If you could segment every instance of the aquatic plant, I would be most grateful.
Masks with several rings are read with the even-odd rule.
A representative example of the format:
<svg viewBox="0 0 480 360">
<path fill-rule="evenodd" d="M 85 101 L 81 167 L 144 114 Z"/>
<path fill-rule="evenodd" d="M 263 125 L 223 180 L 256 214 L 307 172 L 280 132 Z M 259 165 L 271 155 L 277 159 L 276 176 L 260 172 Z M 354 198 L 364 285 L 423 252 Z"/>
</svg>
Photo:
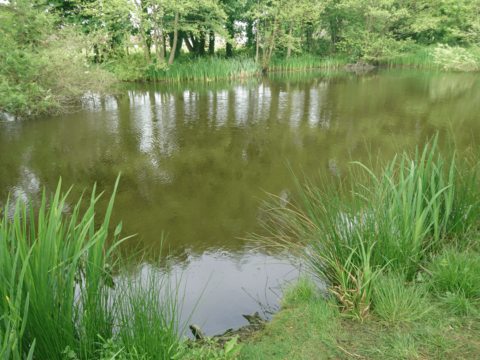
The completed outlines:
<svg viewBox="0 0 480 360">
<path fill-rule="evenodd" d="M 397 57 L 389 59 L 386 61 L 380 62 L 381 65 L 396 66 L 403 66 L 426 67 L 437 67 L 437 65 L 434 61 L 434 55 L 435 49 L 431 47 L 426 47 L 414 52 L 407 53 Z"/>
<path fill-rule="evenodd" d="M 182 301 L 178 294 L 177 281 L 171 278 L 169 271 L 152 270 L 146 275 L 138 270 L 129 259 L 122 259 L 116 251 L 117 247 L 123 240 L 118 239 L 121 228 L 121 223 L 112 235 L 109 229 L 115 194 L 118 184 L 118 179 L 108 207 L 102 222 L 95 212 L 95 206 L 100 196 L 96 195 L 94 186 L 89 205 L 81 216 L 81 200 L 73 206 L 67 202 L 68 193 L 61 195 L 61 181 L 49 201 L 45 190 L 38 211 L 31 202 L 26 203 L 21 196 L 14 206 L 6 203 L 0 225 L 0 313 L 5 314 L 0 323 L 0 339 L 5 342 L 11 332 L 15 345 L 9 346 L 21 356 L 33 352 L 36 359 L 62 359 L 66 352 L 79 359 L 93 359 L 102 347 L 101 339 L 113 339 L 127 350 L 136 351 L 142 359 L 147 354 L 155 354 L 156 358 L 169 359 L 178 349 L 182 330 L 179 318 Z"/>
<path fill-rule="evenodd" d="M 131 55 L 117 59 L 108 65 L 108 68 L 116 74 L 120 79 L 131 81 L 138 80 L 161 81 L 168 81 L 201 80 L 206 81 L 224 79 L 247 78 L 260 73 L 260 68 L 252 59 L 245 56 L 226 59 L 215 56 L 207 58 L 198 57 L 194 58 L 183 57 L 168 67 L 163 66 L 159 67 L 153 65 L 149 66 L 143 66 L 144 59 L 138 52 Z"/>
</svg>

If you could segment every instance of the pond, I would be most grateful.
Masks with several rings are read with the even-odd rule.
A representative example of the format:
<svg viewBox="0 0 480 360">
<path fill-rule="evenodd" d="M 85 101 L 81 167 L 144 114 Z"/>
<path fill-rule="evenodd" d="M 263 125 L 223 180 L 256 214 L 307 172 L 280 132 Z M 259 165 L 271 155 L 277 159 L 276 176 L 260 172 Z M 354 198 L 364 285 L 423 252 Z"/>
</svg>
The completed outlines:
<svg viewBox="0 0 480 360">
<path fill-rule="evenodd" d="M 475 74 L 409 69 L 378 69 L 365 73 L 354 73 L 343 71 L 319 71 L 271 74 L 245 81 L 163 84 L 128 84 L 123 95 L 89 103 L 84 110 L 67 116 L 47 117 L 28 120 L 0 119 L 0 206 L 4 205 L 9 193 L 12 199 L 31 196 L 38 203 L 44 188 L 53 192 L 61 176 L 66 190 L 73 185 L 70 201 L 75 202 L 86 188 L 86 196 L 95 183 L 105 194 L 98 207 L 100 212 L 105 209 L 118 174 L 122 173 L 113 215 L 112 227 L 123 221 L 122 235 L 138 234 L 124 245 L 124 250 L 132 252 L 147 248 L 159 251 L 162 235 L 167 237 L 165 246 L 174 252 L 175 267 L 186 271 L 185 314 L 192 310 L 203 291 L 202 301 L 197 305 L 192 322 L 201 325 L 207 335 L 247 323 L 240 315 L 278 309 L 279 286 L 299 274 L 294 269 L 245 239 L 249 233 L 260 233 L 261 203 L 271 193 L 288 201 L 293 196 L 294 186 L 289 166 L 296 175 L 316 178 L 320 172 L 340 176 L 352 160 L 366 162 L 371 154 L 389 160 L 399 150 L 421 146 L 439 130 L 441 142 L 445 143 L 447 131 L 452 133 L 460 150 L 480 137 L 480 76 Z"/>
</svg>

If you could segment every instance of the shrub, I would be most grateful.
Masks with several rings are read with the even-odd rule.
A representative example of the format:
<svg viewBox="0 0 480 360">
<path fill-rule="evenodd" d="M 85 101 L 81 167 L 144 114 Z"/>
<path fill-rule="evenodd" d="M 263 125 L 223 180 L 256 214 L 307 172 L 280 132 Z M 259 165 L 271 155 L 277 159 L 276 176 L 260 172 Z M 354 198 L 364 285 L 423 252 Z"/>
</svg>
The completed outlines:
<svg viewBox="0 0 480 360">
<path fill-rule="evenodd" d="M 85 38 L 68 27 L 55 31 L 47 14 L 41 11 L 40 7 L 32 7 L 30 3 L 16 2 L 14 7 L 0 6 L 0 66 L 0 113 L 5 112 L 15 116 L 31 116 L 43 113 L 57 114 L 71 112 L 78 109 L 83 102 L 95 96 L 113 92 L 111 86 L 115 80 L 113 75 L 93 65 L 88 65 L 85 57 L 82 53 Z"/>
<path fill-rule="evenodd" d="M 464 71 L 472 71 L 480 69 L 480 64 L 478 56 L 475 56 L 474 51 L 463 48 L 457 46 L 451 47 L 447 45 L 439 44 L 434 53 L 434 62 L 438 65 L 445 69 Z"/>
</svg>

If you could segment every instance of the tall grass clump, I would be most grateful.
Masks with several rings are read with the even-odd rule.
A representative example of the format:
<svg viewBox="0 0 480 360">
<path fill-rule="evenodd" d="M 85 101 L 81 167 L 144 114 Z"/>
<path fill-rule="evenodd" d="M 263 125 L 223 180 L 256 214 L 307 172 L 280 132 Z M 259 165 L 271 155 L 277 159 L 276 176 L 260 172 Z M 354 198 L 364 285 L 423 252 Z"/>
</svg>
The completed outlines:
<svg viewBox="0 0 480 360">
<path fill-rule="evenodd" d="M 461 293 L 468 298 L 480 298 L 480 255 L 475 252 L 459 252 L 452 248 L 448 248 L 439 254 L 433 257 L 429 265 L 429 269 L 433 276 L 433 280 L 432 287 L 439 293 Z"/>
<path fill-rule="evenodd" d="M 30 200 L 29 204 L 19 198 L 15 205 L 6 204 L 0 224 L 0 311 L 2 318 L 0 325 L 0 339 L 4 342 L 13 337 L 10 353 L 17 352 L 16 359 L 33 352 L 34 359 L 62 359 L 66 353 L 72 358 L 85 359 L 97 358 L 107 341 L 122 345 L 123 349 L 147 359 L 154 354 L 156 358 L 169 359 L 176 350 L 180 341 L 179 314 L 181 303 L 175 284 L 166 272 L 152 272 L 147 276 L 118 255 L 116 248 L 122 241 L 117 239 L 121 229 L 120 224 L 112 235 L 109 231 L 110 221 L 115 195 L 114 191 L 103 219 L 99 219 L 94 208 L 99 198 L 94 189 L 87 208 L 82 215 L 80 209 L 81 199 L 75 206 L 67 202 L 68 193 L 62 196 L 60 181 L 57 190 L 49 199 L 44 191 L 41 203 L 37 211 Z"/>
<path fill-rule="evenodd" d="M 391 274 L 388 276 L 379 276 L 375 284 L 375 297 L 373 301 L 373 306 L 377 314 L 383 319 L 390 323 L 407 322 L 414 322 L 420 320 L 428 315 L 433 309 L 431 302 L 427 296 L 426 286 L 414 286 L 411 284 L 405 285 L 403 276 L 398 274 Z"/>
<path fill-rule="evenodd" d="M 285 206 L 275 197 L 265 204 L 266 218 L 263 224 L 269 235 L 253 237 L 269 246 L 278 247 L 300 258 L 314 275 L 325 283 L 348 313 L 362 319 L 368 314 L 374 293 L 374 283 L 381 271 L 402 272 L 406 280 L 412 279 L 428 255 L 436 251 L 442 243 L 465 232 L 478 223 L 480 216 L 480 190 L 478 186 L 478 158 L 473 149 L 460 155 L 454 150 L 445 153 L 438 150 L 438 136 L 428 142 L 422 152 L 418 148 L 413 152 L 403 152 L 387 163 L 369 161 L 369 166 L 356 162 L 351 163 L 346 177 L 333 182 L 330 177 L 322 174 L 320 186 L 306 178 L 304 185 L 295 177 L 298 198 Z"/>
</svg>

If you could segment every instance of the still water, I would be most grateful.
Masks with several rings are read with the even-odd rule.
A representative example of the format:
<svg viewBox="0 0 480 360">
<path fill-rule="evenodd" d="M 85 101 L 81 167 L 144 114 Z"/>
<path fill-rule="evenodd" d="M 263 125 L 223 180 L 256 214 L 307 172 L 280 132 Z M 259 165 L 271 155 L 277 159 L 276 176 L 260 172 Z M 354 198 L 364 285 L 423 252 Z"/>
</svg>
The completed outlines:
<svg viewBox="0 0 480 360">
<path fill-rule="evenodd" d="M 65 190 L 74 184 L 70 199 L 74 203 L 86 188 L 87 195 L 95 182 L 105 194 L 97 209 L 104 212 L 118 173 L 122 173 L 114 210 L 112 227 L 123 220 L 123 235 L 138 234 L 125 245 L 125 251 L 137 251 L 143 248 L 159 249 L 163 231 L 167 235 L 166 246 L 175 250 L 175 265 L 186 271 L 185 315 L 192 309 L 203 291 L 203 301 L 198 304 L 192 322 L 200 324 L 208 335 L 246 322 L 240 315 L 263 310 L 276 310 L 279 285 L 299 275 L 291 266 L 282 263 L 272 255 L 255 249 L 256 245 L 243 239 L 248 233 L 261 232 L 259 221 L 262 215 L 260 201 L 267 198 L 267 191 L 288 200 L 293 196 L 293 182 L 286 163 L 289 163 L 295 173 L 314 177 L 321 173 L 342 174 L 351 160 L 366 161 L 370 153 L 390 160 L 399 149 L 420 146 L 438 131 L 443 142 L 448 132 L 453 133 L 458 147 L 463 148 L 480 139 L 480 75 L 420 70 L 381 69 L 362 74 L 340 71 L 275 74 L 242 82 L 223 82 L 168 84 L 129 84 L 121 97 L 111 97 L 88 105 L 85 110 L 72 115 L 24 120 L 0 119 L 0 207 L 4 205 L 9 193 L 11 198 L 31 196 L 38 203 L 43 188 L 53 192 L 61 175 Z"/>
</svg>

